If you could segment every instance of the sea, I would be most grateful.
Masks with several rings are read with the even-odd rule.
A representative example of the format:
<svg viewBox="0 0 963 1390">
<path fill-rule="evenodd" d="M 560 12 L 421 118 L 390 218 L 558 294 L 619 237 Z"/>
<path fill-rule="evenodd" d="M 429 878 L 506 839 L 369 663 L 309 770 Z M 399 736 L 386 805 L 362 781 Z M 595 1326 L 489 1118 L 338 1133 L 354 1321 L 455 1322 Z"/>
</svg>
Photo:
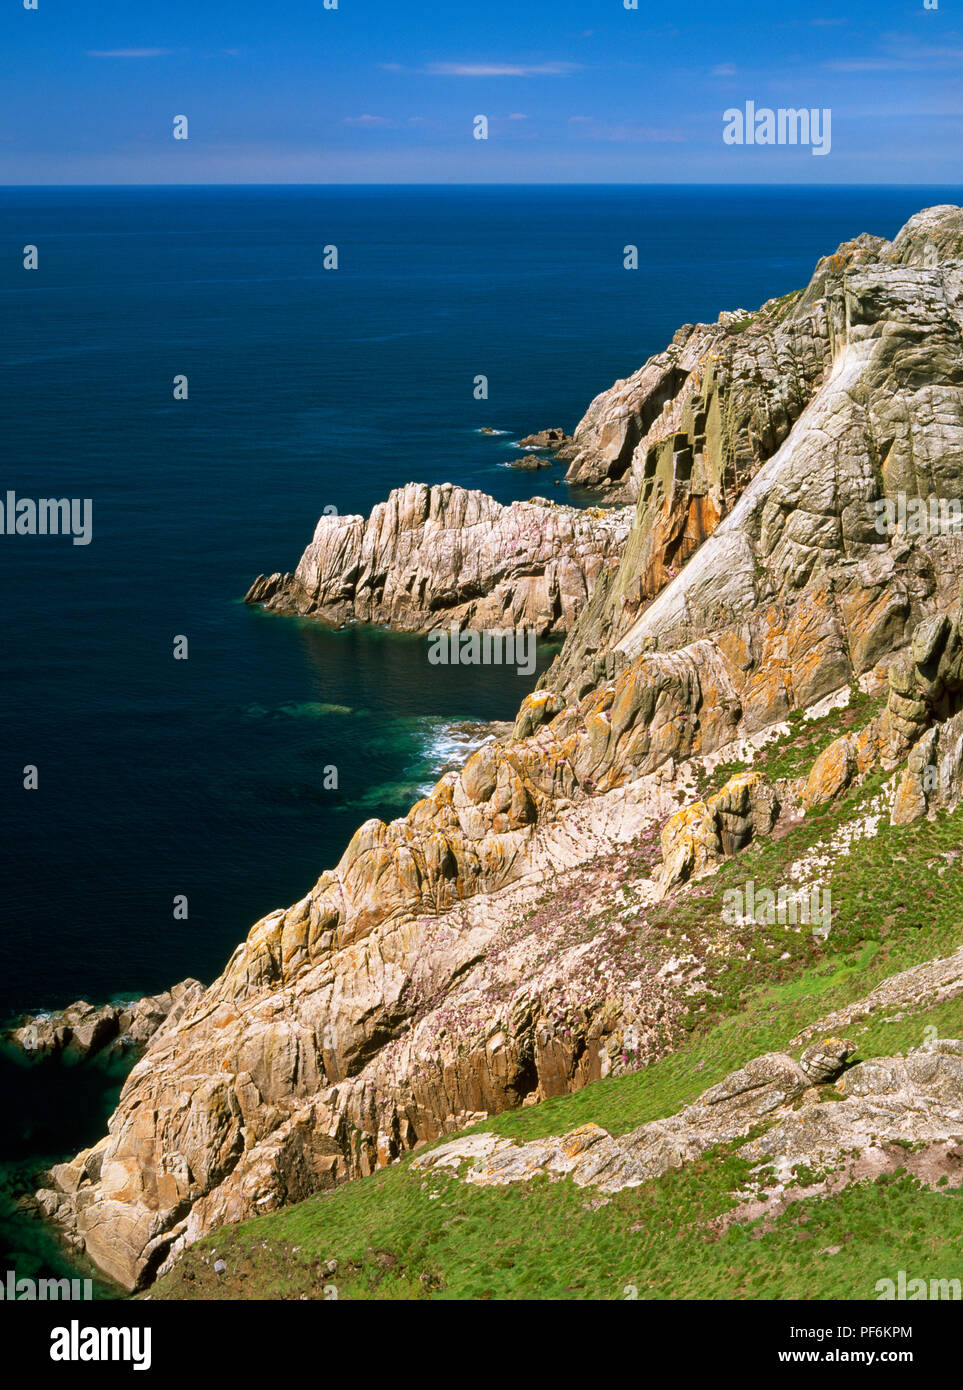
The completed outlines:
<svg viewBox="0 0 963 1390">
<path fill-rule="evenodd" d="M 592 398 L 664 346 L 679 327 L 805 286 L 817 259 L 864 230 L 889 237 L 920 207 L 963 200 L 961 188 L 597 186 L 0 187 L 0 496 L 90 499 L 91 540 L 0 534 L 0 1017 L 159 991 L 190 975 L 209 983 L 259 916 L 303 897 L 365 818 L 401 816 L 464 748 L 453 724 L 511 718 L 554 652 L 543 647 L 536 672 L 428 665 L 426 639 L 355 627 L 340 631 L 244 606 L 242 597 L 257 573 L 293 569 L 321 513 L 361 514 L 408 480 L 478 487 L 506 503 L 538 494 L 582 506 L 598 499 L 569 489 L 558 466 L 531 474 L 506 468 L 524 434 L 554 425 L 571 432 Z M 0 1266 L 27 1275 L 75 1269 L 28 1201 L 43 1169 L 101 1136 L 123 1079 L 123 1066 L 31 1064 L 0 1050 Z M 175 399 L 175 378 L 187 377 L 187 399 Z M 36 269 L 24 269 L 25 247 L 36 247 Z"/>
</svg>

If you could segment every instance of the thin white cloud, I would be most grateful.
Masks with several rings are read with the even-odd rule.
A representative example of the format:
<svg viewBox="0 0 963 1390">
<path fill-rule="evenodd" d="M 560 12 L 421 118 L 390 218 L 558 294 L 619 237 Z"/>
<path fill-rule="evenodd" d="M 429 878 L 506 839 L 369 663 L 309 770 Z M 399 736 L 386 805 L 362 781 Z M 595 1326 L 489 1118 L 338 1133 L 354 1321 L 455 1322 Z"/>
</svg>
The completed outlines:
<svg viewBox="0 0 963 1390">
<path fill-rule="evenodd" d="M 902 49 L 889 54 L 828 61 L 823 65 L 826 69 L 838 72 L 862 72 L 937 71 L 958 67 L 963 59 L 963 49 L 946 47 L 918 47 Z"/>
<path fill-rule="evenodd" d="M 725 63 L 714 66 L 710 70 L 711 75 L 718 77 L 730 77 L 736 75 L 736 67 L 730 63 Z"/>
<path fill-rule="evenodd" d="M 568 62 L 557 62 L 531 65 L 527 64 L 483 63 L 430 63 L 425 71 L 433 75 L 468 77 L 489 77 L 506 76 L 523 77 L 547 75 L 565 75 L 577 69 L 579 64 Z"/>
<path fill-rule="evenodd" d="M 371 114 L 365 113 L 355 117 L 345 117 L 341 123 L 345 125 L 365 127 L 385 127 L 394 124 L 389 118 Z"/>
<path fill-rule="evenodd" d="M 828 62 L 824 66 L 829 70 L 839 72 L 869 72 L 896 71 L 907 65 L 905 65 L 895 60 L 880 58 L 867 58 L 863 59 L 840 60 Z"/>
<path fill-rule="evenodd" d="M 666 127 L 655 127 L 627 122 L 615 123 L 599 121 L 592 117 L 578 115 L 570 117 L 569 124 L 574 126 L 592 140 L 608 143 L 653 144 L 671 144 L 686 143 L 686 136 L 678 129 Z"/>
<path fill-rule="evenodd" d="M 171 55 L 172 50 L 164 48 L 133 48 L 129 49 L 105 50 L 94 50 L 85 52 L 87 57 L 105 59 L 116 58 L 151 58 Z"/>
</svg>

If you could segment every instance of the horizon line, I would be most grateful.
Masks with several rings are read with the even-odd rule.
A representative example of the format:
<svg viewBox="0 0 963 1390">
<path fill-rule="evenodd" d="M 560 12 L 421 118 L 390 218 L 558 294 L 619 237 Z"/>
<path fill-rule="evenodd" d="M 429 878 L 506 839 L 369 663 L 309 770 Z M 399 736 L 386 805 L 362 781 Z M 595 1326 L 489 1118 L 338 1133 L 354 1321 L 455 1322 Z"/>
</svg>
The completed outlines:
<svg viewBox="0 0 963 1390">
<path fill-rule="evenodd" d="M 638 188 L 791 189 L 802 193 L 817 189 L 876 188 L 963 188 L 963 182 L 903 182 L 873 181 L 806 183 L 766 181 L 735 182 L 695 180 L 691 181 L 675 180 L 632 181 L 590 180 L 567 181 L 553 180 L 517 181 L 432 182 L 427 180 L 378 182 L 374 181 L 282 181 L 257 180 L 245 182 L 152 182 L 22 183 L 0 184 L 0 190 L 81 189 L 208 189 L 307 188 L 422 188 L 445 189 L 528 188 Z"/>
</svg>

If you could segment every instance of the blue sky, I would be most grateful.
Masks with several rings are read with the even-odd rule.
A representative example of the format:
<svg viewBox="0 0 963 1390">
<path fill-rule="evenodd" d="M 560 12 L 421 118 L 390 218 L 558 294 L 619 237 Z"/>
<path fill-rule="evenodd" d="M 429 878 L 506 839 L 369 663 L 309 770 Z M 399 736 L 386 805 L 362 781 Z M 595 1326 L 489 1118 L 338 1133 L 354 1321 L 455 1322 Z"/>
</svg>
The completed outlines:
<svg viewBox="0 0 963 1390">
<path fill-rule="evenodd" d="M 42 0 L 28 12 L 19 0 L 4 0 L 0 14 L 0 184 L 331 182 L 675 182 L 958 183 L 963 154 L 963 0 L 939 0 L 939 10 L 926 10 L 922 0 L 764 0 L 639 2 L 634 12 L 615 0 L 338 0 L 338 10 L 324 10 L 321 0 Z M 724 146 L 722 112 L 749 100 L 758 106 L 831 108 L 832 153 L 816 158 L 808 148 Z M 189 116 L 189 140 L 172 140 L 173 117 Z M 489 140 L 472 138 L 473 117 L 488 116 Z"/>
</svg>

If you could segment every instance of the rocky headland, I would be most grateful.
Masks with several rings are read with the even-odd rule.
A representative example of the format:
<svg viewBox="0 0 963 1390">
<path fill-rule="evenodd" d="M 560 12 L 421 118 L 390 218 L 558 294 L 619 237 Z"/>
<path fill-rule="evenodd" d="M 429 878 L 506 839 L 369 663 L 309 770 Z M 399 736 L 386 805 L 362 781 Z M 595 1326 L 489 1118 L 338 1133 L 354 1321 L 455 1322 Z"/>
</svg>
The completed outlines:
<svg viewBox="0 0 963 1390">
<path fill-rule="evenodd" d="M 257 576 L 244 600 L 272 611 L 312 617 L 335 626 L 356 622 L 389 626 L 399 631 L 427 631 L 455 623 L 462 628 L 529 628 L 544 638 L 566 633 L 593 593 L 601 577 L 616 568 L 632 525 L 632 510 L 575 509 L 538 498 L 504 507 L 488 495 L 451 485 L 409 484 L 392 492 L 369 516 L 323 516 L 294 573 Z"/>
<path fill-rule="evenodd" d="M 57 1171 L 41 1200 L 69 1239 L 126 1289 L 138 1288 L 206 1232 L 364 1175 L 471 1123 L 657 1063 L 714 1010 L 732 1006 L 729 981 L 748 956 L 774 977 L 825 946 L 795 924 L 771 940 L 759 926 L 721 917 L 699 897 L 739 854 L 780 845 L 786 882 L 809 890 L 884 823 L 900 827 L 957 806 L 963 789 L 963 636 L 960 625 L 963 534 L 880 528 L 881 502 L 963 495 L 963 209 L 945 206 L 918 213 L 892 242 L 863 234 L 820 261 L 807 288 L 678 332 L 667 349 L 593 401 L 574 433 L 568 475 L 573 484 L 606 488 L 621 508 L 582 511 L 537 500 L 508 507 L 454 486 L 400 488 L 367 517 L 323 517 L 295 572 L 258 577 L 247 601 L 331 623 L 371 622 L 419 632 L 450 624 L 567 634 L 562 652 L 521 707 L 510 739 L 486 744 L 399 820 L 362 824 L 340 859 L 299 901 L 258 921 L 215 982 L 160 1026 L 127 1081 L 106 1137 Z M 745 1138 L 762 1160 L 871 1148 L 871 1136 L 947 1145 L 961 1136 L 959 1055 L 951 1046 L 853 1066 L 847 1021 L 828 1017 L 792 1052 L 758 1053 L 747 1038 L 739 1070 L 691 1105 L 620 1139 L 591 1130 L 535 1150 L 488 1141 L 448 1152 L 480 1161 L 473 1181 L 510 1181 L 540 1169 L 617 1186 L 690 1161 L 723 1136 Z M 936 954 L 926 969 L 897 976 L 879 997 L 915 1008 L 963 990 L 958 960 Z M 806 728 L 826 734 L 809 755 Z"/>
</svg>

